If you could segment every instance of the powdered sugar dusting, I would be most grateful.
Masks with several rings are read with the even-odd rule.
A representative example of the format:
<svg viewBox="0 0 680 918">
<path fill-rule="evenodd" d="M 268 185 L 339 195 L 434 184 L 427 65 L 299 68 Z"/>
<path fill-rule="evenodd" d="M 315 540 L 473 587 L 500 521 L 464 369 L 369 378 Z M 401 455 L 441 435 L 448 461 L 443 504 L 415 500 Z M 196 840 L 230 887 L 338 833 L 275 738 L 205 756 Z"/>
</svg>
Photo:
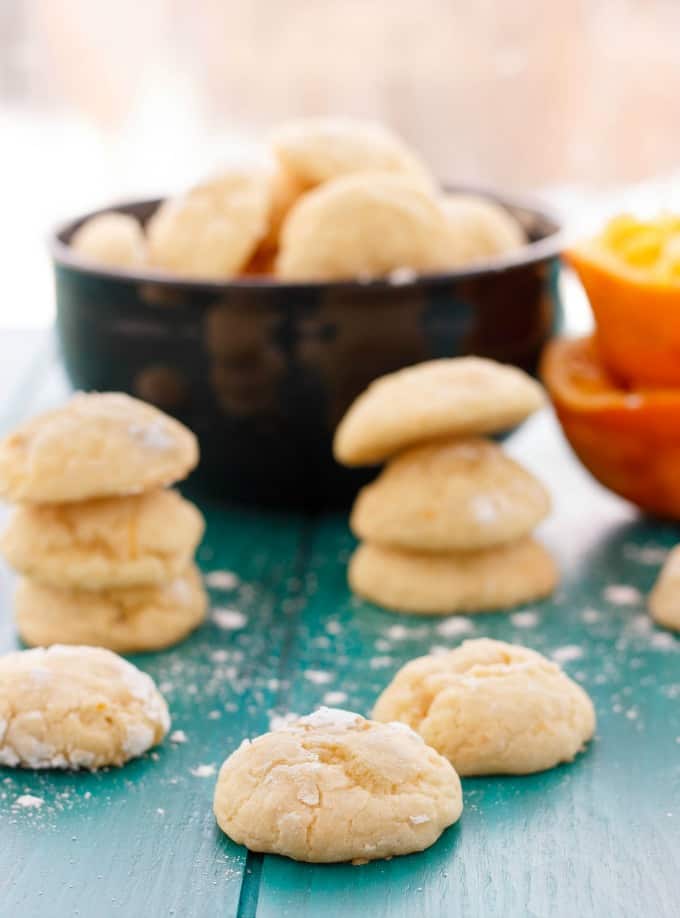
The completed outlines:
<svg viewBox="0 0 680 918">
<path fill-rule="evenodd" d="M 271 731 L 275 731 L 286 728 L 292 723 L 299 719 L 299 715 L 293 712 L 289 712 L 282 715 L 275 714 L 270 717 L 269 726 Z"/>
<path fill-rule="evenodd" d="M 15 799 L 13 806 L 15 807 L 27 809 L 40 809 L 45 802 L 43 798 L 29 794 L 24 794 Z"/>
<path fill-rule="evenodd" d="M 333 674 L 327 671 L 310 669 L 304 672 L 304 678 L 315 684 L 325 684 L 331 682 L 333 678 Z"/>
<path fill-rule="evenodd" d="M 154 731 L 151 726 L 141 723 L 132 723 L 128 725 L 127 733 L 123 744 L 123 748 L 127 754 L 133 757 L 139 756 L 153 746 L 155 736 Z M 86 760 L 81 759 L 77 764 L 89 768 L 94 760 L 94 755 L 88 752 Z M 91 755 L 92 761 L 88 761 Z"/>
<path fill-rule="evenodd" d="M 400 624 L 396 624 L 389 627 L 386 632 L 387 636 L 390 640 L 400 640 L 408 638 L 409 634 L 409 629 Z"/>
<path fill-rule="evenodd" d="M 168 432 L 165 423 L 160 418 L 148 424 L 131 424 L 128 429 L 130 436 L 135 440 L 145 447 L 159 451 L 163 451 L 169 449 L 173 446 L 173 438 Z"/>
<path fill-rule="evenodd" d="M 540 619 L 539 615 L 533 611 L 524 611 L 515 613 L 510 616 L 510 620 L 514 626 L 522 628 L 530 628 L 534 627 L 539 623 Z"/>
<path fill-rule="evenodd" d="M 192 599 L 192 590 L 186 578 L 176 578 L 169 586 L 169 592 L 172 599 L 176 602 L 183 605 L 188 605 Z"/>
<path fill-rule="evenodd" d="M 204 581 L 207 587 L 211 589 L 226 591 L 230 591 L 236 589 L 240 582 L 236 574 L 230 571 L 224 570 L 214 570 L 205 574 Z"/>
<path fill-rule="evenodd" d="M 216 772 L 216 768 L 214 764 L 200 764 L 190 770 L 190 773 L 195 777 L 205 778 L 213 776 Z"/>
<path fill-rule="evenodd" d="M 558 663 L 564 663 L 579 659 L 583 656 L 584 652 L 582 648 L 576 645 L 566 645 L 554 650 L 551 654 L 551 658 Z"/>
<path fill-rule="evenodd" d="M 680 642 L 668 632 L 655 632 L 650 639 L 650 643 L 653 648 L 659 650 L 676 650 L 680 649 Z"/>
<path fill-rule="evenodd" d="M 400 286 L 409 284 L 415 281 L 417 277 L 417 273 L 413 268 L 404 266 L 393 269 L 388 275 L 388 282 L 394 286 Z"/>
<path fill-rule="evenodd" d="M 481 524 L 491 523 L 495 522 L 498 516 L 496 505 L 492 499 L 486 495 L 476 495 L 471 502 L 471 506 L 474 517 L 477 522 Z"/>
<path fill-rule="evenodd" d="M 315 806 L 320 802 L 320 796 L 317 788 L 311 786 L 300 790 L 297 795 L 297 799 L 306 805 Z"/>
<path fill-rule="evenodd" d="M 424 814 L 418 815 L 413 815 L 409 817 L 409 820 L 412 824 L 417 825 L 427 823 L 430 821 L 430 817 Z"/>
<path fill-rule="evenodd" d="M 642 594 L 637 588 L 631 585 L 623 584 L 611 584 L 602 592 L 605 600 L 614 604 L 623 606 L 632 605 L 636 605 L 642 601 Z"/>
<path fill-rule="evenodd" d="M 299 719 L 298 723 L 304 725 L 315 727 L 340 727 L 345 728 L 358 723 L 362 719 L 359 714 L 342 709 L 322 706 L 312 713 Z"/>
<path fill-rule="evenodd" d="M 661 546 L 639 546 L 632 543 L 624 546 L 623 553 L 626 559 L 642 564 L 653 566 L 662 565 L 668 557 L 669 550 Z"/>
<path fill-rule="evenodd" d="M 324 694 L 323 699 L 325 704 L 331 707 L 344 703 L 347 699 L 347 694 L 343 691 L 329 691 Z"/>
<path fill-rule="evenodd" d="M 246 625 L 248 620 L 246 615 L 242 612 L 234 608 L 226 607 L 216 607 L 212 613 L 212 619 L 217 626 L 224 630 L 238 630 L 242 628 Z"/>
<path fill-rule="evenodd" d="M 437 634 L 443 637 L 454 637 L 471 632 L 473 629 L 473 624 L 469 619 L 463 616 L 453 616 L 446 619 L 436 627 Z"/>
<path fill-rule="evenodd" d="M 424 743 L 424 739 L 407 724 L 400 721 L 391 721 L 384 725 L 394 732 L 404 733 L 418 740 L 419 742 Z"/>
<path fill-rule="evenodd" d="M 375 656 L 369 661 L 370 669 L 379 669 L 388 667 L 393 663 L 392 658 L 388 656 Z"/>
</svg>

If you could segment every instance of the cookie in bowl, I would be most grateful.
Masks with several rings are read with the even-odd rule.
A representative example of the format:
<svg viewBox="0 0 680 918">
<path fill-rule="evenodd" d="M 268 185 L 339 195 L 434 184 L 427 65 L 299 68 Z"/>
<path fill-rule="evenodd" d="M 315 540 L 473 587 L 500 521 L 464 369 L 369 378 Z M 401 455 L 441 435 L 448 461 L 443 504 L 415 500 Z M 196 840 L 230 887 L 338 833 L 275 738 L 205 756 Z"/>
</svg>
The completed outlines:
<svg viewBox="0 0 680 918">
<path fill-rule="evenodd" d="M 89 261 L 117 267 L 130 268 L 142 266 L 146 259 L 146 243 L 144 233 L 139 221 L 130 215 L 114 212 L 106 212 L 98 215 L 86 221 L 75 232 L 71 241 L 71 245 L 75 251 Z"/>
<path fill-rule="evenodd" d="M 288 215 L 282 229 L 276 273 L 282 280 L 326 280 L 365 277 L 382 277 L 395 270 L 408 268 L 417 273 L 434 273 L 450 266 L 449 235 L 445 216 L 435 197 L 409 177 L 376 172 L 356 174 L 331 181 L 303 196 Z"/>
<path fill-rule="evenodd" d="M 379 172 L 409 176 L 426 187 L 434 187 L 434 180 L 425 164 L 399 137 L 380 123 L 347 118 L 327 117 L 302 119 L 282 124 L 272 132 L 270 140 L 273 151 L 289 172 L 308 188 L 349 174 Z"/>
<path fill-rule="evenodd" d="M 220 278 L 234 277 L 242 270 L 267 232 L 271 200 L 270 178 L 263 168 L 226 170 L 215 178 L 201 182 L 182 196 L 165 200 L 147 223 L 148 257 L 151 266 L 179 273 L 187 277 Z"/>
</svg>

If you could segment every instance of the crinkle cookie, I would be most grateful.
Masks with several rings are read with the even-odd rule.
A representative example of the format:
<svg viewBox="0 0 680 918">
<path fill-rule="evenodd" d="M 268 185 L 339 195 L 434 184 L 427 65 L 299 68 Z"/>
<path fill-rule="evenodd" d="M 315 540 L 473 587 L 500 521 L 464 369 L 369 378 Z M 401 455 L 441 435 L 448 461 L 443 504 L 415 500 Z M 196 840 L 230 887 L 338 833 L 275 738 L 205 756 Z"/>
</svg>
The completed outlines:
<svg viewBox="0 0 680 918">
<path fill-rule="evenodd" d="M 427 361 L 378 378 L 353 402 L 336 431 L 333 452 L 340 463 L 350 466 L 378 464 L 407 447 L 440 437 L 488 434 L 513 428 L 544 404 L 544 395 L 541 386 L 519 368 L 472 356 Z"/>
<path fill-rule="evenodd" d="M 264 168 L 228 170 L 215 178 L 201 183 L 182 196 L 165 200 L 150 219 L 147 226 L 149 264 L 187 277 L 226 278 L 235 276 L 244 267 L 267 232 L 271 200 L 270 177 Z"/>
<path fill-rule="evenodd" d="M 96 768 L 114 765 L 119 766 L 161 742 L 171 725 L 166 703 L 149 676 L 108 650 L 84 646 L 70 647 L 55 645 L 47 649 L 41 648 L 7 654 L 0 658 L 0 765 L 35 769 Z"/>
<path fill-rule="evenodd" d="M 345 118 L 311 118 L 285 123 L 275 130 L 271 138 L 273 149 L 285 167 L 305 185 L 311 187 L 345 175 L 363 172 L 384 172 L 408 175 L 426 187 L 434 187 L 434 181 L 425 164 L 394 134 L 381 124 Z"/>
<path fill-rule="evenodd" d="M 554 590 L 558 577 L 554 562 L 544 547 L 529 536 L 514 542 L 484 550 L 435 554 L 411 552 L 370 543 L 361 543 L 350 560 L 348 574 L 349 585 L 355 593 L 376 604 L 392 611 L 419 614 L 469 613 L 502 610 L 545 597 Z"/>
<path fill-rule="evenodd" d="M 43 586 L 37 582 L 23 578 L 19 582 L 15 596 L 15 620 L 18 632 L 25 643 L 34 646 L 46 646 L 54 643 L 67 644 L 89 644 L 122 653 L 131 653 L 160 650 L 180 642 L 205 619 L 207 600 L 197 568 L 192 564 L 178 576 L 163 585 L 131 587 L 127 589 L 99 591 L 80 591 Z"/>
<path fill-rule="evenodd" d="M 480 439 L 461 439 L 435 442 L 412 448 L 396 456 L 375 480 L 360 491 L 351 515 L 350 525 L 357 538 L 403 548 L 427 551 L 470 550 L 486 548 L 515 540 L 530 533 L 550 510 L 550 499 L 544 487 L 536 478 L 509 457 L 493 442 Z"/>
<path fill-rule="evenodd" d="M 96 215 L 85 222 L 75 231 L 70 241 L 71 248 L 89 261 L 103 265 L 126 268 L 137 267 L 144 263 L 146 256 L 146 244 L 142 227 L 133 216 L 121 213 L 109 212 Z"/>
<path fill-rule="evenodd" d="M 527 648 L 487 639 L 468 640 L 451 652 L 418 658 L 405 665 L 378 699 L 372 716 L 379 721 L 400 721 L 408 725 L 450 761 L 461 775 L 523 774 L 541 771 L 574 759 L 592 737 L 595 729 L 595 713 L 591 700 L 583 689 L 546 658 Z"/>
<path fill-rule="evenodd" d="M 675 547 L 668 557 L 649 597 L 648 605 L 651 616 L 658 624 L 673 630 L 680 631 L 680 545 Z"/>
<path fill-rule="evenodd" d="M 522 227 L 515 217 L 506 209 L 493 201 L 476 195 L 458 194 L 449 194 L 442 197 L 441 202 L 450 227 L 451 250 L 451 265 L 463 267 L 496 256 L 515 251 L 527 243 L 527 237 Z"/>
<path fill-rule="evenodd" d="M 278 854 L 306 862 L 331 862 L 379 859 L 423 850 L 434 843 L 446 827 L 457 821 L 463 808 L 459 777 L 446 759 L 424 744 L 420 737 L 402 724 L 379 724 L 347 711 L 323 708 L 277 731 L 243 742 L 221 767 L 215 793 L 214 810 L 219 827 L 232 839 L 254 851 Z"/>
<path fill-rule="evenodd" d="M 99 497 L 134 494 L 168 485 L 185 477 L 198 462 L 199 452 L 195 436 L 182 424 L 148 404 L 121 393 L 78 393 L 62 407 L 42 414 L 26 422 L 0 442 L 0 497 L 15 502 L 67 502 Z"/>
<path fill-rule="evenodd" d="M 276 267 L 278 276 L 285 280 L 323 280 L 380 277 L 400 268 L 408 268 L 420 272 L 432 272 L 446 267 L 449 259 L 448 227 L 440 204 L 429 192 L 407 177 L 385 173 L 363 173 L 333 180 L 302 196 L 290 212 L 283 225 Z"/>
<path fill-rule="evenodd" d="M 204 522 L 198 509 L 173 490 L 156 490 L 139 495 L 60 504 L 23 505 L 15 509 L 0 542 L 0 549 L 11 566 L 24 575 L 40 582 L 60 588 L 95 590 L 166 582 L 182 572 L 188 565 L 203 534 Z"/>
</svg>

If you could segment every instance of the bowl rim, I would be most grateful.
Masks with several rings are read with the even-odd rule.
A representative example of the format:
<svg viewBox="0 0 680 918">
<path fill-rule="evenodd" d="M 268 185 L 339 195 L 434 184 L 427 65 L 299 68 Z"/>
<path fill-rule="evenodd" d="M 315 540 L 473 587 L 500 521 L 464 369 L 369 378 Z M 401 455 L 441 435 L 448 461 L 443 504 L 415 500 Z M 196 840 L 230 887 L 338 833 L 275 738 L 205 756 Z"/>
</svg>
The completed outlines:
<svg viewBox="0 0 680 918">
<path fill-rule="evenodd" d="M 519 269 L 557 258 L 564 247 L 564 229 L 556 214 L 531 198 L 509 195 L 484 187 L 446 184 L 442 186 L 445 191 L 486 197 L 511 210 L 525 211 L 553 228 L 548 234 L 507 255 L 490 258 L 477 265 L 462 269 L 431 273 L 409 273 L 399 276 L 397 271 L 385 277 L 374 277 L 321 281 L 284 281 L 257 275 L 223 280 L 177 275 L 160 270 L 135 270 L 99 265 L 76 253 L 64 239 L 88 219 L 110 211 L 124 212 L 143 206 L 159 205 L 165 198 L 147 198 L 119 201 L 59 223 L 48 235 L 48 250 L 54 265 L 74 269 L 82 273 L 121 282 L 137 284 L 150 284 L 203 291 L 256 290 L 291 292 L 304 290 L 403 289 L 425 285 L 439 286 L 503 273 L 510 270 Z"/>
</svg>

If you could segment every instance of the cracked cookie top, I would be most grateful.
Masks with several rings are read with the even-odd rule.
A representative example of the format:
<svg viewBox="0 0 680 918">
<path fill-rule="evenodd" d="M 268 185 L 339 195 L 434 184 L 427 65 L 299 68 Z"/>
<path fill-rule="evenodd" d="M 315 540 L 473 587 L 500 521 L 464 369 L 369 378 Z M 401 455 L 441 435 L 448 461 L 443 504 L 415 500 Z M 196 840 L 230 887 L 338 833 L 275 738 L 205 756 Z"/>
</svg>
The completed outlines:
<svg viewBox="0 0 680 918">
<path fill-rule="evenodd" d="M 223 764 L 216 787 L 214 809 L 219 826 L 234 840 L 256 851 L 281 854 L 298 860 L 316 862 L 377 859 L 422 850 L 435 842 L 443 830 L 458 819 L 463 806 L 459 778 L 449 763 L 403 723 L 377 723 L 352 712 L 323 707 L 312 714 L 241 745 Z"/>
</svg>

